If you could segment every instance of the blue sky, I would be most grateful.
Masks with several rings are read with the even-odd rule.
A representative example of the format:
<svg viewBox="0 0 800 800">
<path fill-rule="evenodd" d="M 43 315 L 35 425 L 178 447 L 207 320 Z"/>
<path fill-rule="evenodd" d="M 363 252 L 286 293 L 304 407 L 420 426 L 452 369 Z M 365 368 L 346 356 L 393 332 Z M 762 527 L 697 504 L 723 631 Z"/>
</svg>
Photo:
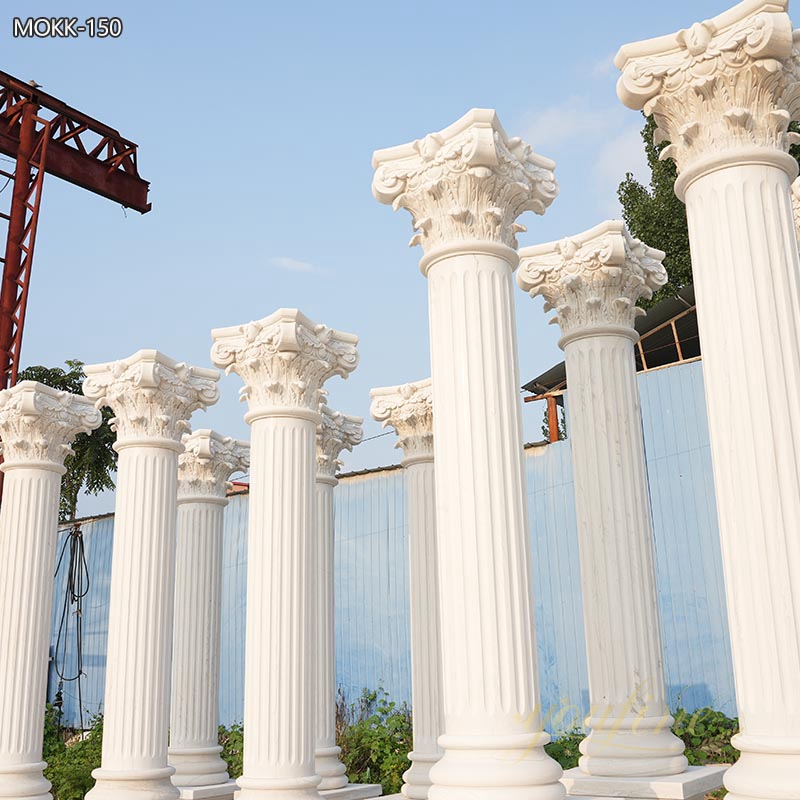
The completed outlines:
<svg viewBox="0 0 800 800">
<path fill-rule="evenodd" d="M 90 363 L 123 357 L 149 346 L 189 363 L 209 366 L 210 328 L 259 319 L 281 306 L 297 307 L 316 321 L 360 336 L 361 364 L 348 380 L 332 379 L 328 385 L 330 407 L 365 417 L 366 438 L 382 432 L 369 417 L 369 389 L 429 376 L 427 285 L 418 270 L 419 248 L 409 249 L 410 216 L 379 204 L 371 197 L 372 150 L 409 141 L 446 126 L 472 107 L 495 107 L 508 134 L 521 136 L 555 162 L 561 193 L 544 217 L 526 214 L 520 246 L 553 240 L 620 215 L 615 189 L 627 170 L 648 178 L 639 132 L 643 120 L 616 100 L 613 56 L 620 44 L 671 32 L 726 9 L 724 2 L 677 0 L 657 4 L 631 0 L 505 3 L 431 2 L 158 3 L 40 3 L 9 0 L 0 16 L 0 68 L 24 80 L 35 79 L 50 93 L 109 124 L 140 145 L 140 173 L 151 182 L 152 211 L 144 217 L 50 177 L 46 183 L 23 349 L 23 364 L 56 365 L 71 357 Z M 13 40 L 12 16 L 119 16 L 125 25 L 121 39 Z M 548 326 L 540 303 L 517 291 L 520 374 L 524 382 L 561 360 L 557 326 Z M 222 379 L 219 405 L 193 418 L 193 424 L 247 439 L 237 376 Z M 368 441 L 344 458 L 346 470 L 397 463 L 393 435 Z M 542 404 L 528 404 L 523 408 L 526 440 L 541 439 Z M 84 499 L 80 513 L 112 510 L 113 498 Z"/>
</svg>

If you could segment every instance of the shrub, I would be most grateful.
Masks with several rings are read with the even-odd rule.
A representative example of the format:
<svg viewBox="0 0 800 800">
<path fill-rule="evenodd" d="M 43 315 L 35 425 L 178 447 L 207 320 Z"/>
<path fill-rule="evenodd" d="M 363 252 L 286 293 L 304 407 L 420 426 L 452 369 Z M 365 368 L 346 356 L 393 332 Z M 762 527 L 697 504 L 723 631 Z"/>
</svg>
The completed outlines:
<svg viewBox="0 0 800 800">
<path fill-rule="evenodd" d="M 722 713 L 709 708 L 701 708 L 690 714 L 680 707 L 674 714 L 675 722 L 672 729 L 674 733 L 682 739 L 686 748 L 685 753 L 690 765 L 721 764 L 729 764 L 735 762 L 739 756 L 738 751 L 730 745 L 730 738 L 739 731 L 738 719 L 727 717 Z"/>
<path fill-rule="evenodd" d="M 402 775 L 410 765 L 406 755 L 412 748 L 412 727 L 410 710 L 406 704 L 399 706 L 389 700 L 386 692 L 382 688 L 375 691 L 364 690 L 355 703 L 347 704 L 340 690 L 337 702 L 337 742 L 342 751 L 341 758 L 347 769 L 347 775 L 352 783 L 381 783 L 385 795 L 399 792 L 402 785 Z"/>
<path fill-rule="evenodd" d="M 101 766 L 102 735 L 103 725 L 101 716 L 92 718 L 90 731 L 67 745 L 62 741 L 62 748 L 51 743 L 50 758 L 44 774 L 52 784 L 52 792 L 54 800 L 83 800 L 84 796 L 94 786 L 94 780 L 91 775 L 91 771 Z M 46 743 L 48 725 L 46 716 Z"/>
<path fill-rule="evenodd" d="M 237 778 L 241 776 L 243 772 L 243 728 L 241 723 L 234 723 L 230 727 L 220 726 L 218 733 L 218 739 L 219 743 L 222 747 L 221 758 L 226 762 L 228 769 L 228 774 L 233 778 Z"/>
<path fill-rule="evenodd" d="M 586 734 L 580 730 L 574 730 L 565 734 L 545 745 L 544 749 L 546 753 L 560 764 L 565 771 L 578 766 L 578 761 L 581 754 L 578 748 L 580 743 Z"/>
</svg>

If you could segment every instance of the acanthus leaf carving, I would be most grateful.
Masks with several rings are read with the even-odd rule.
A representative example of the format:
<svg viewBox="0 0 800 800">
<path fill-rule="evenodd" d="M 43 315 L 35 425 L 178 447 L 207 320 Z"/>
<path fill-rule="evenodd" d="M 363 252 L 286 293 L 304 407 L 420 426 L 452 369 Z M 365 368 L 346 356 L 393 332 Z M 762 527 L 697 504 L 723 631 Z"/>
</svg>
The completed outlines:
<svg viewBox="0 0 800 800">
<path fill-rule="evenodd" d="M 317 427 L 316 442 L 316 453 L 318 474 L 333 479 L 341 464 L 339 456 L 344 449 L 350 451 L 362 441 L 363 435 L 363 418 L 347 415 L 330 409 L 323 400 L 320 404 L 321 421 Z"/>
<path fill-rule="evenodd" d="M 356 347 L 359 338 L 354 335 L 337 331 L 313 322 L 296 309 L 280 309 L 268 317 L 242 325 L 212 330 L 214 342 L 211 352 L 212 363 L 226 371 L 238 374 L 244 383 L 239 396 L 248 402 L 251 412 L 276 407 L 298 407 L 318 411 L 324 382 L 335 375 L 345 378 L 356 368 L 359 359 Z"/>
<path fill-rule="evenodd" d="M 674 158 L 681 172 L 701 159 L 742 148 L 770 148 L 785 152 L 799 137 L 788 130 L 789 122 L 800 114 L 800 54 L 789 16 L 775 2 L 764 0 L 759 9 L 743 4 L 711 20 L 696 24 L 669 37 L 622 46 L 614 62 L 623 71 L 616 90 L 624 105 L 654 116 L 657 126 L 656 143 L 671 142 L 661 153 L 661 158 Z"/>
<path fill-rule="evenodd" d="M 212 430 L 202 429 L 183 435 L 184 452 L 178 457 L 178 498 L 205 496 L 224 499 L 230 486 L 229 477 L 236 472 L 247 472 L 249 465 L 250 447 L 248 442 L 224 436 Z"/>
<path fill-rule="evenodd" d="M 405 458 L 431 458 L 433 454 L 433 413 L 432 382 L 429 378 L 424 380 L 391 387 L 373 389 L 370 393 L 372 399 L 371 414 L 376 421 L 382 422 L 383 427 L 392 426 L 399 437 L 395 446 L 403 450 Z"/>
<path fill-rule="evenodd" d="M 101 413 L 89 399 L 31 381 L 23 381 L 10 388 L 0 392 L 0 435 L 4 463 L 8 465 L 49 464 L 62 467 L 66 457 L 72 453 L 70 445 L 78 434 L 90 432 L 98 427 L 103 419 Z"/>
<path fill-rule="evenodd" d="M 564 335 L 582 329 L 613 326 L 633 329 L 636 316 L 645 312 L 635 305 L 640 298 L 649 299 L 655 290 L 666 283 L 667 275 L 662 263 L 665 254 L 631 237 L 623 222 L 611 219 L 581 234 L 558 241 L 521 249 L 517 281 L 519 286 L 533 297 L 544 296 L 545 311 L 554 310 Z"/>
<path fill-rule="evenodd" d="M 192 366 L 174 360 L 155 350 L 142 350 L 125 359 L 101 364 L 87 365 L 84 369 L 87 376 L 83 385 L 83 394 L 93 400 L 98 408 L 109 406 L 115 415 L 111 425 L 120 440 L 141 438 L 170 440 L 179 443 L 182 436 L 189 428 L 188 420 L 195 410 L 213 405 L 219 398 L 219 373 L 215 370 Z"/>
<path fill-rule="evenodd" d="M 558 186 L 553 172 L 554 162 L 535 153 L 530 145 L 518 138 L 509 138 L 503 130 L 493 110 L 474 109 L 445 130 L 408 144 L 377 151 L 372 158 L 374 167 L 373 194 L 380 202 L 392 205 L 393 209 L 406 208 L 411 214 L 415 233 L 410 245 L 420 244 L 426 252 L 437 246 L 472 240 L 495 242 L 516 248 L 516 233 L 526 229 L 516 222 L 517 216 L 529 210 L 541 215 L 557 196 Z"/>
</svg>

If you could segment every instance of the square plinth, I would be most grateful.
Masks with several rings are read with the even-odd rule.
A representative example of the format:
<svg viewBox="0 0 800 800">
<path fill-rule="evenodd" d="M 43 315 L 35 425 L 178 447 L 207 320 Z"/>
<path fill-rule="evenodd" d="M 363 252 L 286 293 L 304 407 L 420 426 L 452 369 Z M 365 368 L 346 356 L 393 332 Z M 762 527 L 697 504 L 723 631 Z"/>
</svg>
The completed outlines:
<svg viewBox="0 0 800 800">
<path fill-rule="evenodd" d="M 180 787 L 180 796 L 181 800 L 233 800 L 235 791 L 236 793 L 239 789 L 237 784 L 233 779 L 223 784 L 191 787 Z"/>
<path fill-rule="evenodd" d="M 580 798 L 580 800 L 601 800 L 605 798 L 627 798 L 631 800 L 703 800 L 706 793 L 721 788 L 723 784 L 723 776 L 729 765 L 710 765 L 706 766 L 689 766 L 684 773 L 674 776 L 625 778 L 593 776 L 587 775 L 576 768 L 565 771 L 561 780 L 567 791 L 567 798 Z"/>
<path fill-rule="evenodd" d="M 382 795 L 382 786 L 379 784 L 348 784 L 342 788 L 320 791 L 319 794 L 323 797 L 332 800 L 363 800 L 366 798 L 374 798 Z"/>
</svg>

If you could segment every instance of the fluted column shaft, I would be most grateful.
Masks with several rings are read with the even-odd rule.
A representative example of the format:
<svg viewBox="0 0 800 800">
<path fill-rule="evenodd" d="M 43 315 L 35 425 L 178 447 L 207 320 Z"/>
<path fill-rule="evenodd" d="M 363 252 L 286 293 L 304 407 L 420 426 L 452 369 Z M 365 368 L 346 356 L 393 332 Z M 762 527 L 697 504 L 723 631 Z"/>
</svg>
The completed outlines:
<svg viewBox="0 0 800 800">
<path fill-rule="evenodd" d="M 324 382 L 334 375 L 347 376 L 357 365 L 356 337 L 317 324 L 295 309 L 280 309 L 262 320 L 213 331 L 212 362 L 238 374 L 246 384 L 243 392 L 250 409 L 244 419 L 252 426 L 249 514 L 244 726 L 245 734 L 243 775 L 238 779 L 240 800 L 277 797 L 316 798 L 320 778 L 314 771 L 316 659 L 313 654 L 316 630 L 314 590 L 315 480 L 317 469 L 317 427 L 324 420 L 320 408 Z"/>
<path fill-rule="evenodd" d="M 444 704 L 446 732 L 438 741 L 446 753 L 431 771 L 431 800 L 456 800 L 469 786 L 474 797 L 561 799 L 560 767 L 540 750 L 549 739 L 541 730 L 535 681 L 537 665 L 533 616 L 521 420 L 519 404 L 516 337 L 511 281 L 517 255 L 509 248 L 499 247 L 444 254 L 423 262 L 428 275 L 433 403 L 438 412 L 434 420 L 437 525 Z"/>
<path fill-rule="evenodd" d="M 385 426 L 392 426 L 398 434 L 398 446 L 404 451 L 403 466 L 406 474 L 408 513 L 412 688 L 413 750 L 408 755 L 412 765 L 403 775 L 402 794 L 411 800 L 427 800 L 432 783 L 430 770 L 443 754 L 438 742 L 439 736 L 445 731 L 442 692 L 441 635 L 439 589 L 439 572 L 436 521 L 436 503 L 433 434 L 433 405 L 431 379 L 397 386 L 372 389 L 371 415 Z"/>
<path fill-rule="evenodd" d="M 584 774 L 612 778 L 655 778 L 683 773 L 688 765 L 682 741 L 669 730 L 673 721 L 666 706 L 655 576 L 653 536 L 634 352 L 636 316 L 645 312 L 635 305 L 642 298 L 649 299 L 668 279 L 662 263 L 665 254 L 631 237 L 621 220 L 610 220 L 574 237 L 521 249 L 517 283 L 532 295 L 545 297 L 545 310 L 556 309 L 563 336 L 558 344 L 565 350 L 569 406 L 569 424 L 577 518 L 590 697 L 589 735 L 581 743 L 580 769 Z"/>
<path fill-rule="evenodd" d="M 652 529 L 633 346 L 636 336 L 632 328 L 629 335 L 587 333 L 565 345 L 567 379 L 569 390 L 569 423 L 579 540 L 591 713 L 587 721 L 590 733 L 581 745 L 581 767 L 587 774 L 628 777 L 668 775 L 682 772 L 687 765 L 682 742 L 669 731 L 672 720 L 666 705 L 659 620 L 656 591 Z"/>
<path fill-rule="evenodd" d="M 789 191 L 790 177 L 782 168 L 741 164 L 714 172 L 693 182 L 686 192 L 699 330 L 703 348 L 703 365 L 740 729 L 733 742 L 743 756 L 724 778 L 731 800 L 800 799 L 800 597 L 795 589 L 800 583 L 800 438 L 800 273 Z"/>
<path fill-rule="evenodd" d="M 800 539 L 800 300 L 800 263 L 789 188 L 799 169 L 789 150 L 800 138 L 789 126 L 800 114 L 799 39 L 788 13 L 788 0 L 751 0 L 676 33 L 622 46 L 614 61 L 621 73 L 616 91 L 624 104 L 653 116 L 656 142 L 669 142 L 659 156 L 674 159 L 678 169 L 675 192 L 686 204 L 720 533 L 740 731 L 731 741 L 742 755 L 724 777 L 728 800 L 800 800 L 800 595 Z"/>
<path fill-rule="evenodd" d="M 430 800 L 528 800 L 560 800 L 564 795 L 560 766 L 546 755 L 537 695 L 536 657 L 515 323 L 511 283 L 518 260 L 515 234 L 525 228 L 515 221 L 525 210 L 543 214 L 558 193 L 553 164 L 521 139 L 507 136 L 493 109 L 473 109 L 448 127 L 418 140 L 373 153 L 373 193 L 380 202 L 410 211 L 415 232 L 411 244 L 420 244 L 425 253 L 419 265 L 428 282 L 436 491 L 436 505 L 445 732 L 438 741 L 445 753 L 431 770 Z"/>
<path fill-rule="evenodd" d="M 179 454 L 185 449 L 180 440 L 192 410 L 216 403 L 218 373 L 178 363 L 155 351 L 140 351 L 127 359 L 113 363 L 87 366 L 83 393 L 114 409 L 117 434 L 118 463 L 110 596 L 102 757 L 101 767 L 93 772 L 96 784 L 86 797 L 95 800 L 173 800 L 180 795 L 170 779 L 174 771 L 167 759 L 175 573 L 177 468 Z"/>
<path fill-rule="evenodd" d="M 409 568 L 411 626 L 413 741 L 413 751 L 408 754 L 411 766 L 403 775 L 402 794 L 411 800 L 426 800 L 431 785 L 430 770 L 443 754 L 437 741 L 444 728 L 442 690 L 437 538 L 436 533 L 435 470 L 432 452 L 426 455 L 404 459 L 408 498 Z"/>
<path fill-rule="evenodd" d="M 315 797 L 319 778 L 314 775 L 314 746 L 311 626 L 296 623 L 310 618 L 313 612 L 310 554 L 314 512 L 316 414 L 271 416 L 252 419 L 248 550 L 244 725 L 246 734 L 243 777 L 239 778 L 240 798 L 261 797 L 279 789 L 297 796 Z"/>
<path fill-rule="evenodd" d="M 177 447 L 141 445 L 131 442 L 119 449 L 110 598 L 106 688 L 104 706 L 103 753 L 102 775 L 96 775 L 99 781 L 108 773 L 133 773 L 144 778 L 169 778 L 173 770 L 167 766 L 167 747 L 175 553 Z M 177 797 L 177 790 L 170 790 L 164 783 L 164 797 Z"/>
<path fill-rule="evenodd" d="M 218 744 L 220 661 L 220 613 L 222 594 L 222 554 L 225 499 L 211 496 L 178 497 L 176 576 L 169 755 L 169 763 L 177 770 L 171 779 L 176 786 L 200 786 L 222 784 L 228 780 L 227 766 L 219 755 L 222 749 Z"/>
<path fill-rule="evenodd" d="M 316 535 L 314 561 L 316 592 L 316 614 L 317 626 L 315 644 L 316 686 L 315 772 L 321 776 L 320 791 L 340 788 L 348 784 L 345 765 L 339 760 L 340 749 L 336 744 L 336 696 L 334 566 L 334 488 L 338 482 L 336 478 L 318 472 L 316 478 Z"/>
<path fill-rule="evenodd" d="M 9 468 L 4 465 L 3 501 L 0 507 L 0 631 L 0 776 L 0 797 L 48 800 L 50 784 L 43 776 L 42 747 L 43 719 L 46 696 L 47 658 L 50 635 L 60 481 L 63 468 Z"/>
<path fill-rule="evenodd" d="M 23 381 L 11 389 L 0 391 L 0 436 L 2 440 L 4 484 L 0 518 L 0 701 L 0 797 L 15 800 L 50 800 L 50 782 L 43 777 L 42 744 L 53 592 L 60 486 L 69 445 L 77 433 L 93 431 L 101 423 L 101 415 L 88 400 L 30 381 Z"/>
</svg>

